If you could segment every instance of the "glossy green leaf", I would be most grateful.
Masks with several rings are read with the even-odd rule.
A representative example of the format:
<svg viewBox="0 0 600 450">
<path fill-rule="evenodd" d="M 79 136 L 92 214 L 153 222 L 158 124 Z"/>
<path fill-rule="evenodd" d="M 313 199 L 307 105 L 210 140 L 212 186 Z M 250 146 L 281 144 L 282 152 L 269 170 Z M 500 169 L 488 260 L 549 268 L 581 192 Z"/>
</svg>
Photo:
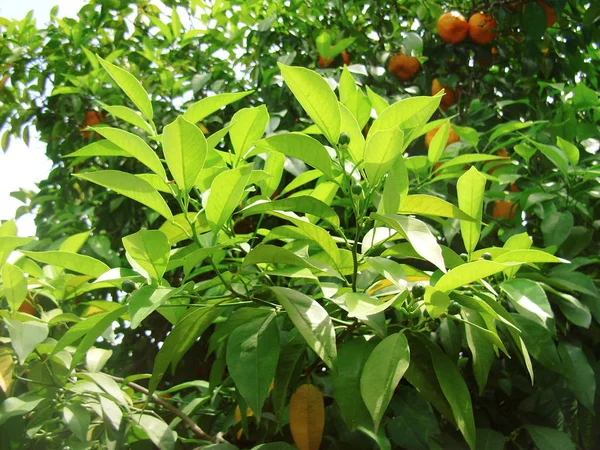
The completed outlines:
<svg viewBox="0 0 600 450">
<path fill-rule="evenodd" d="M 128 307 L 131 320 L 131 328 L 134 329 L 138 327 L 142 321 L 158 308 L 174 296 L 181 292 L 181 288 L 176 289 L 167 287 L 160 287 L 153 285 L 147 285 L 137 290 L 130 295 Z"/>
<path fill-rule="evenodd" d="M 32 353 L 36 346 L 45 340 L 49 332 L 47 324 L 41 322 L 33 321 L 22 322 L 16 319 L 11 319 L 5 318 L 4 321 L 10 337 L 11 344 L 18 358 L 21 365 L 25 362 L 26 358 Z"/>
<path fill-rule="evenodd" d="M 63 251 L 53 251 L 35 252 L 22 250 L 23 254 L 34 260 L 39 262 L 64 268 L 75 272 L 97 277 L 110 270 L 110 267 L 98 260 L 89 256 Z"/>
<path fill-rule="evenodd" d="M 461 287 L 464 287 L 476 281 L 502 271 L 511 267 L 508 264 L 485 260 L 479 260 L 474 262 L 464 264 L 452 269 L 442 276 L 437 282 L 435 287 L 441 291 L 448 292 Z"/>
<path fill-rule="evenodd" d="M 62 419 L 64 423 L 78 439 L 83 442 L 87 442 L 87 434 L 91 419 L 90 414 L 86 408 L 78 404 L 73 403 L 68 405 L 64 406 L 62 413 Z"/>
<path fill-rule="evenodd" d="M 337 353 L 335 338 L 335 333 L 332 321 L 326 311 L 319 303 L 302 293 L 292 289 L 281 287 L 272 287 L 271 289 L 274 293 L 281 304 L 285 309 L 289 317 L 302 335 L 307 343 L 324 362 L 329 368 L 333 369 L 336 363 Z"/>
<path fill-rule="evenodd" d="M 25 299 L 27 294 L 27 280 L 22 270 L 14 265 L 7 263 L 5 263 L 2 267 L 1 275 L 2 273 L 3 293 L 12 312 L 15 313 L 19 308 Z"/>
<path fill-rule="evenodd" d="M 260 189 L 263 196 L 271 198 L 277 190 L 282 178 L 285 161 L 285 155 L 278 152 L 269 152 L 266 157 L 264 168 L 264 170 L 270 177 L 264 180 L 257 182 L 257 185 Z"/>
<path fill-rule="evenodd" d="M 544 291 L 537 282 L 522 278 L 517 278 L 503 283 L 499 286 L 507 295 L 519 313 L 525 317 L 541 324 L 553 334 L 555 333 L 555 326 L 554 315 Z"/>
<path fill-rule="evenodd" d="M 460 223 L 461 233 L 465 247 L 470 258 L 479 240 L 483 208 L 483 199 L 486 181 L 485 177 L 479 173 L 475 167 L 471 167 L 468 171 L 459 178 L 457 185 L 458 201 L 460 209 L 469 216 L 475 219 L 475 222 L 462 220 Z"/>
<path fill-rule="evenodd" d="M 569 177 L 568 176 L 568 161 L 566 156 L 560 148 L 553 146 L 543 144 L 533 141 L 530 142 L 545 156 L 557 167 L 565 178 Z"/>
<path fill-rule="evenodd" d="M 99 156 L 108 156 L 129 157 L 133 157 L 130 153 L 124 150 L 119 146 L 113 143 L 109 140 L 102 140 L 90 144 L 76 151 L 64 156 L 64 158 L 79 157 L 85 158 Z"/>
<path fill-rule="evenodd" d="M 335 227 L 340 227 L 340 221 L 336 212 L 329 206 L 323 202 L 311 196 L 299 196 L 271 201 L 258 201 L 245 208 L 241 212 L 244 217 L 251 215 L 274 211 L 292 211 L 298 213 L 309 213 L 325 220 Z"/>
<path fill-rule="evenodd" d="M 410 358 L 410 350 L 405 336 L 401 333 L 396 333 L 389 336 L 377 345 L 370 354 L 364 366 L 360 381 L 360 390 L 363 400 L 373 419 L 376 432 L 397 386 L 409 366 Z"/>
<path fill-rule="evenodd" d="M 522 249 L 520 250 L 514 250 L 503 253 L 494 259 L 496 262 L 511 263 L 515 262 L 522 263 L 565 263 L 569 262 L 544 251 L 531 249 Z"/>
<path fill-rule="evenodd" d="M 188 108 L 183 117 L 190 122 L 195 124 L 223 107 L 239 100 L 254 92 L 255 91 L 246 91 L 248 92 L 229 93 L 219 94 L 207 97 L 193 104 Z"/>
<path fill-rule="evenodd" d="M 403 206 L 408 194 L 409 186 L 409 181 L 408 174 L 403 156 L 399 156 L 395 160 L 389 171 L 384 183 L 382 195 L 382 200 L 379 206 L 378 212 L 382 214 L 395 214 L 399 212 Z"/>
<path fill-rule="evenodd" d="M 429 145 L 427 157 L 429 162 L 432 164 L 436 163 L 440 159 L 445 148 L 447 143 L 450 129 L 450 123 L 446 122 L 435 134 Z"/>
<path fill-rule="evenodd" d="M 128 197 L 151 208 L 169 221 L 173 221 L 173 216 L 167 204 L 158 192 L 147 182 L 128 173 L 114 170 L 107 170 L 103 171 L 90 172 L 83 174 L 73 174 L 78 178 L 84 179 L 112 190 L 120 194 Z"/>
<path fill-rule="evenodd" d="M 173 450 L 175 447 L 175 443 L 177 439 L 177 433 L 169 428 L 168 424 L 157 418 L 148 414 L 132 414 L 132 422 L 144 430 L 154 445 L 161 450 Z"/>
<path fill-rule="evenodd" d="M 586 356 L 581 348 L 568 342 L 562 341 L 558 345 L 558 353 L 564 368 L 567 385 L 575 394 L 578 400 L 590 411 L 594 411 L 595 396 L 596 390 L 596 378 L 595 373 Z"/>
<path fill-rule="evenodd" d="M 556 429 L 531 425 L 525 425 L 524 427 L 529 433 L 536 446 L 540 450 L 574 450 L 577 448 L 570 439 L 569 436 L 562 431 Z"/>
<path fill-rule="evenodd" d="M 169 259 L 171 246 L 166 235 L 162 231 L 156 230 L 141 230 L 136 233 L 122 238 L 123 245 L 126 251 L 126 256 L 133 269 L 150 280 L 160 280 L 162 277 L 167 267 Z"/>
<path fill-rule="evenodd" d="M 103 109 L 113 116 L 123 120 L 137 127 L 151 135 L 155 134 L 155 132 L 150 124 L 149 124 L 135 111 L 125 106 L 113 106 L 103 105 Z"/>
<path fill-rule="evenodd" d="M 269 387 L 275 375 L 280 349 L 279 330 L 273 315 L 269 315 L 266 319 L 260 318 L 247 323 L 235 329 L 228 340 L 226 355 L 227 366 L 230 374 L 241 395 L 255 415 L 260 416 L 263 404 L 269 392 Z"/>
<path fill-rule="evenodd" d="M 571 165 L 575 166 L 578 164 L 580 156 L 579 151 L 575 145 L 559 136 L 557 136 L 557 145 L 563 152 L 567 158 Z"/>
<path fill-rule="evenodd" d="M 346 133 L 350 137 L 350 141 L 348 144 L 348 150 L 354 163 L 357 164 L 364 160 L 365 140 L 360 127 L 357 121 L 348 108 L 342 104 L 340 104 L 341 122 L 341 131 Z"/>
<path fill-rule="evenodd" d="M 407 195 L 401 206 L 396 212 L 399 214 L 407 214 L 426 215 L 459 219 L 461 220 L 475 222 L 475 219 L 470 216 L 454 205 L 440 198 L 429 195 L 421 194 Z"/>
<path fill-rule="evenodd" d="M 148 94 L 140 82 L 130 73 L 126 70 L 119 67 L 105 60 L 99 56 L 97 56 L 98 60 L 111 77 L 132 101 L 147 119 L 152 121 L 153 117 L 153 113 L 152 104 Z"/>
<path fill-rule="evenodd" d="M 479 396 L 483 395 L 490 371 L 495 358 L 494 350 L 493 346 L 480 328 L 486 329 L 485 321 L 479 313 L 468 308 L 462 308 L 462 316 L 471 323 L 479 326 L 481 328 L 465 325 L 465 334 L 468 346 L 471 352 L 473 370 L 479 389 Z"/>
<path fill-rule="evenodd" d="M 313 121 L 321 130 L 329 142 L 333 145 L 337 145 L 341 124 L 341 118 L 339 105 L 335 94 L 327 82 L 319 74 L 306 68 L 287 66 L 281 63 L 278 63 L 282 75 L 287 85 L 303 108 Z"/>
<path fill-rule="evenodd" d="M 407 277 L 402 265 L 390 259 L 379 257 L 370 257 L 367 262 L 373 269 L 390 281 L 398 288 L 401 290 L 407 289 Z"/>
<path fill-rule="evenodd" d="M 184 118 L 179 116 L 176 120 L 165 127 L 162 138 L 164 155 L 171 173 L 179 188 L 188 193 L 194 187 L 196 179 L 204 164 L 207 152 L 207 143 L 203 133 L 198 127 Z"/>
<path fill-rule="evenodd" d="M 441 291 L 434 287 L 426 286 L 424 298 L 424 303 L 428 312 L 431 317 L 436 318 L 440 317 L 447 309 L 451 302 L 450 297 L 446 293 Z"/>
<path fill-rule="evenodd" d="M 236 154 L 239 156 L 244 157 L 246 153 L 254 143 L 262 137 L 269 121 L 269 114 L 265 105 L 253 108 L 244 108 L 235 113 L 231 120 L 232 125 L 230 131 L 231 141 Z"/>
<path fill-rule="evenodd" d="M 9 418 L 17 416 L 23 416 L 32 411 L 37 407 L 40 402 L 45 399 L 45 398 L 29 392 L 17 397 L 10 397 L 5 399 L 0 405 L 0 425 L 4 424 Z"/>
<path fill-rule="evenodd" d="M 402 153 L 404 138 L 404 133 L 398 128 L 389 128 L 391 129 L 382 130 L 376 133 L 370 134 L 366 142 L 364 158 L 364 165 L 366 174 L 371 187 L 376 186 L 379 182 L 390 169 L 398 156 Z"/>
<path fill-rule="evenodd" d="M 440 269 L 445 272 L 446 270 L 441 248 L 436 239 L 426 224 L 412 217 L 389 214 L 383 215 L 372 212 L 371 218 L 382 222 L 395 230 L 411 243 L 417 253 Z"/>
<path fill-rule="evenodd" d="M 87 368 L 89 372 L 100 372 L 103 368 L 112 355 L 114 351 L 100 348 L 93 347 L 87 351 L 85 360 Z"/>
<path fill-rule="evenodd" d="M 249 156 L 262 153 L 274 151 L 280 152 L 287 156 L 296 158 L 319 170 L 329 178 L 333 178 L 331 158 L 323 145 L 315 139 L 302 133 L 285 133 L 268 137 L 255 143 L 255 149 L 251 152 Z"/>
<path fill-rule="evenodd" d="M 206 205 L 206 218 L 214 234 L 218 233 L 240 203 L 245 193 L 245 188 L 249 181 L 252 171 L 252 165 L 248 164 L 237 168 L 228 170 L 219 174 L 213 181 Z"/>
<path fill-rule="evenodd" d="M 365 320 L 369 316 L 380 313 L 389 307 L 393 303 L 395 299 L 391 299 L 385 302 L 383 302 L 378 298 L 362 293 L 347 292 L 334 299 L 336 303 L 344 305 L 343 308 L 348 311 L 348 316 L 362 320 Z"/>
</svg>

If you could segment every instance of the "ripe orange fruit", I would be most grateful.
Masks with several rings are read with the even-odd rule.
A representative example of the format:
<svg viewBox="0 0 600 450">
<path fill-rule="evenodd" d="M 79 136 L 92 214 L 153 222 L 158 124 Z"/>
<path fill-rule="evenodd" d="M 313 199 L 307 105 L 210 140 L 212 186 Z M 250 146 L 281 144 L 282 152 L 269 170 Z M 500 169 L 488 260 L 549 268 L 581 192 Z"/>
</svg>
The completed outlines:
<svg viewBox="0 0 600 450">
<path fill-rule="evenodd" d="M 405 54 L 399 53 L 400 54 L 393 55 L 390 59 L 388 69 L 396 75 L 401 81 L 406 81 L 412 78 L 417 72 L 420 68 L 420 64 L 419 60 L 415 57 L 410 57 Z"/>
<path fill-rule="evenodd" d="M 457 133 L 453 130 L 452 126 L 450 126 L 450 128 L 448 138 L 446 145 L 446 147 L 453 143 L 461 141 L 460 140 L 460 138 Z M 426 148 L 429 148 L 431 142 L 440 127 L 438 127 L 434 129 L 425 134 L 425 144 Z"/>
<path fill-rule="evenodd" d="M 478 12 L 471 16 L 468 23 L 469 25 L 468 34 L 472 41 L 480 45 L 487 45 L 496 37 L 497 21 L 489 14 Z"/>
<path fill-rule="evenodd" d="M 344 49 L 341 53 L 342 58 L 345 65 L 350 65 L 350 58 L 348 54 Z"/>
<path fill-rule="evenodd" d="M 30 301 L 24 301 L 19 308 L 18 311 L 32 315 L 36 315 L 37 311 Z"/>
<path fill-rule="evenodd" d="M 93 126 L 99 124 L 105 117 L 104 113 L 99 113 L 94 110 L 90 110 L 86 112 L 83 124 L 81 128 L 81 133 L 84 138 L 89 138 L 92 133 L 89 131 L 83 131 L 89 126 Z"/>
<path fill-rule="evenodd" d="M 496 155 L 500 156 L 504 160 L 509 161 L 510 159 L 508 150 L 504 149 L 501 149 L 496 152 Z M 491 168 L 488 172 L 491 176 L 497 169 L 511 165 L 509 164 L 498 164 Z"/>
<path fill-rule="evenodd" d="M 501 219 L 512 220 L 515 216 L 516 209 L 517 205 L 513 201 L 507 200 L 495 200 L 493 210 L 493 219 Z"/>
<path fill-rule="evenodd" d="M 456 44 L 461 42 L 466 38 L 469 29 L 469 25 L 464 16 L 456 11 L 453 11 L 442 14 L 438 19 L 437 24 L 437 30 L 439 35 L 444 42 L 451 44 Z"/>
<path fill-rule="evenodd" d="M 556 15 L 553 9 L 546 3 L 540 0 L 536 0 L 536 4 L 537 3 L 545 10 L 547 19 L 547 27 L 551 27 L 556 21 Z"/>
<path fill-rule="evenodd" d="M 333 60 L 328 58 L 324 58 L 320 56 L 319 55 L 318 62 L 318 66 L 322 68 L 329 68 L 333 64 Z"/>
<path fill-rule="evenodd" d="M 436 77 L 432 82 L 431 95 L 434 96 L 443 89 L 445 90 L 445 94 L 443 96 L 439 107 L 443 110 L 447 110 L 451 106 L 456 103 L 456 98 L 457 96 L 455 91 L 451 88 L 441 84 Z"/>
<path fill-rule="evenodd" d="M 511 192 L 520 192 L 517 185 L 515 181 L 514 181 L 509 184 L 509 185 Z"/>
</svg>

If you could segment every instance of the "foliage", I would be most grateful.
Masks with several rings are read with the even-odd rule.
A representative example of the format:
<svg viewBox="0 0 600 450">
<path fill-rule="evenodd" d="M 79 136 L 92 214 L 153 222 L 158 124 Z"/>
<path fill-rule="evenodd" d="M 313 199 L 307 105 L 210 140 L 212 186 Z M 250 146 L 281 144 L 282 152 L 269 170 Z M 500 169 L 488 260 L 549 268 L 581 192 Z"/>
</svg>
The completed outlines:
<svg viewBox="0 0 600 450">
<path fill-rule="evenodd" d="M 437 18 L 450 8 L 431 2 L 405 2 L 401 5 L 307 2 L 167 2 L 168 15 L 150 3 L 122 1 L 96 1 L 82 8 L 78 20 L 54 18 L 42 36 L 30 19 L 0 22 L 7 37 L 0 50 L 4 60 L 0 116 L 9 136 L 27 138 L 31 124 L 38 129 L 56 166 L 38 194 L 16 193 L 27 203 L 20 212 L 37 209 L 38 239 L 19 237 L 13 221 L 0 225 L 0 250 L 3 335 L 0 350 L 0 425 L 3 448 L 134 448 L 160 447 L 251 448 L 337 448 L 593 448 L 597 445 L 596 356 L 598 329 L 597 147 L 597 4 L 549 2 L 559 21 L 548 29 L 542 2 L 481 2 L 463 16 L 484 9 L 499 23 L 493 43 L 482 46 L 468 40 L 448 45 L 435 34 Z M 390 57 L 402 53 L 419 58 L 422 69 L 404 82 L 387 71 Z M 429 97 L 433 80 L 456 93 L 455 105 L 439 90 Z M 201 21 L 182 25 L 188 13 Z M 425 146 L 421 137 L 439 128 Z M 461 139 L 448 145 L 452 132 Z"/>
</svg>

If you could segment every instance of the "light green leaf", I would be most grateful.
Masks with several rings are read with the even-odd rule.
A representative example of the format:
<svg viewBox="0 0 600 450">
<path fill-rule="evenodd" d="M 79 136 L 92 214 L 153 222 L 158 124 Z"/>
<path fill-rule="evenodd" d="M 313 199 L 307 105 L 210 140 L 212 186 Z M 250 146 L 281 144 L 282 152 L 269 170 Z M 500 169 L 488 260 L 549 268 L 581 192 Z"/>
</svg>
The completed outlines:
<svg viewBox="0 0 600 450">
<path fill-rule="evenodd" d="M 269 152 L 266 157 L 264 168 L 264 170 L 270 177 L 256 183 L 260 189 L 263 196 L 268 197 L 272 197 L 277 190 L 282 178 L 285 161 L 285 155 L 278 152 Z"/>
<path fill-rule="evenodd" d="M 81 378 L 92 381 L 94 383 L 121 405 L 128 409 L 131 405 L 131 400 L 127 394 L 122 390 L 115 380 L 105 373 L 99 372 L 79 372 L 78 374 Z"/>
<path fill-rule="evenodd" d="M 367 94 L 376 113 L 379 115 L 390 105 L 385 99 L 377 94 L 368 86 L 366 86 Z"/>
<path fill-rule="evenodd" d="M 378 298 L 362 293 L 346 292 L 333 300 L 341 306 L 343 305 L 343 309 L 347 310 L 349 317 L 356 318 L 363 320 L 368 320 L 368 316 L 380 313 L 390 307 L 395 300 L 395 297 L 385 302 L 383 302 Z"/>
<path fill-rule="evenodd" d="M 426 224 L 412 217 L 389 214 L 383 215 L 372 212 L 371 218 L 382 222 L 395 230 L 411 243 L 417 253 L 440 269 L 445 273 L 446 270 L 441 248 L 436 239 Z"/>
<path fill-rule="evenodd" d="M 369 121 L 372 107 L 369 99 L 360 89 L 356 89 L 344 102 L 342 99 L 342 104 L 349 110 L 357 122 L 359 128 L 363 129 L 367 123 Z"/>
<path fill-rule="evenodd" d="M 35 252 L 22 250 L 23 254 L 36 261 L 43 263 L 60 267 L 80 273 L 92 276 L 97 277 L 110 270 L 110 267 L 98 260 L 89 256 L 63 251 L 55 251 Z"/>
<path fill-rule="evenodd" d="M 504 123 L 496 127 L 493 132 L 489 139 L 489 142 L 492 142 L 496 140 L 500 137 L 509 133 L 530 127 L 536 123 L 531 121 L 526 122 L 514 121 L 509 121 L 511 122 Z"/>
<path fill-rule="evenodd" d="M 114 170 L 107 170 L 103 171 L 90 172 L 83 174 L 74 174 L 75 177 L 83 179 L 105 187 L 139 202 L 149 207 L 164 217 L 169 221 L 173 222 L 173 216 L 167 204 L 157 191 L 147 182 L 128 173 Z"/>
<path fill-rule="evenodd" d="M 395 214 L 400 211 L 407 197 L 409 188 L 409 180 L 407 171 L 403 156 L 398 156 L 391 167 L 384 183 L 382 197 L 378 212 L 385 214 Z"/>
<path fill-rule="evenodd" d="M 479 328 L 470 325 L 465 326 L 465 334 L 468 346 L 471 352 L 472 358 L 473 372 L 479 388 L 479 396 L 483 395 L 488 378 L 489 372 L 495 359 L 494 348 L 488 337 L 484 333 L 481 329 L 486 329 L 485 321 L 479 313 L 468 308 L 462 308 L 462 315 L 468 322 L 478 326 Z"/>
<path fill-rule="evenodd" d="M 173 450 L 177 439 L 177 433 L 169 428 L 168 424 L 161 420 L 153 416 L 146 414 L 132 414 L 132 423 L 133 423 L 143 429 L 156 447 L 162 450 Z"/>
<path fill-rule="evenodd" d="M 416 194 L 414 195 L 408 195 L 397 212 L 399 214 L 409 214 L 426 215 L 453 218 L 474 222 L 475 219 L 466 214 L 460 209 L 454 205 L 440 198 L 429 195 L 421 194 Z"/>
<path fill-rule="evenodd" d="M 172 175 L 180 189 L 187 193 L 191 190 L 204 164 L 207 152 L 207 143 L 203 133 L 197 126 L 180 116 L 164 128 L 162 139 L 163 143 L 163 149 L 166 161 Z"/>
<path fill-rule="evenodd" d="M 238 206 L 243 198 L 245 192 L 245 188 L 249 181 L 252 171 L 252 165 L 248 164 L 221 173 L 213 180 L 207 202 L 206 207 L 206 218 L 211 228 L 212 232 L 216 235 Z"/>
<path fill-rule="evenodd" d="M 435 285 L 436 289 L 446 292 L 462 287 L 511 267 L 511 264 L 500 263 L 493 261 L 483 260 L 479 260 L 474 262 L 464 264 L 454 268 L 440 278 Z"/>
<path fill-rule="evenodd" d="M 107 350 L 105 349 L 92 347 L 88 351 L 86 355 L 86 366 L 89 372 L 100 372 L 108 360 L 113 354 L 112 350 Z"/>
<path fill-rule="evenodd" d="M 522 249 L 520 250 L 514 250 L 503 253 L 494 259 L 496 262 L 517 263 L 568 263 L 568 261 L 557 257 L 547 252 L 540 250 Z"/>
<path fill-rule="evenodd" d="M 315 269 L 316 268 L 305 259 L 282 247 L 265 244 L 259 244 L 250 251 L 243 261 L 242 266 L 244 267 L 261 263 L 278 264 L 282 264 L 291 266 L 304 267 L 311 269 Z"/>
<path fill-rule="evenodd" d="M 524 427 L 529 433 L 535 444 L 539 450 L 574 450 L 577 448 L 570 439 L 569 436 L 562 431 L 556 429 L 531 425 L 525 425 Z"/>
<path fill-rule="evenodd" d="M 296 158 L 319 170 L 329 178 L 333 178 L 331 158 L 323 145 L 318 141 L 313 138 L 302 133 L 285 133 L 268 137 L 255 143 L 255 149 L 247 156 L 274 151 L 280 152 L 287 156 Z"/>
<path fill-rule="evenodd" d="M 428 161 L 432 164 L 436 163 L 440 159 L 445 148 L 447 143 L 450 129 L 450 123 L 446 122 L 436 133 L 430 143 L 428 150 Z"/>
<path fill-rule="evenodd" d="M 109 127 L 92 127 L 93 130 L 111 142 L 127 152 L 133 157 L 149 168 L 163 179 L 166 179 L 166 173 L 162 164 L 157 154 L 143 139 L 136 135 L 120 129 Z"/>
<path fill-rule="evenodd" d="M 556 166 L 562 173 L 565 178 L 569 177 L 568 176 L 568 161 L 566 156 L 561 149 L 555 146 L 551 146 L 539 143 L 534 141 L 530 141 L 534 146 Z"/>
<path fill-rule="evenodd" d="M 569 210 L 562 212 L 558 212 L 546 216 L 542 222 L 541 227 L 545 246 L 553 246 L 560 247 L 566 240 L 574 224 L 574 219 L 572 214 Z"/>
<path fill-rule="evenodd" d="M 88 158 L 86 157 L 106 156 L 133 157 L 130 153 L 124 150 L 119 146 L 108 140 L 102 140 L 90 144 L 76 151 L 64 156 L 64 158 L 77 157 L 81 157 Z"/>
<path fill-rule="evenodd" d="M 272 287 L 271 289 L 275 294 L 278 300 L 285 309 L 291 320 L 305 339 L 307 343 L 324 362 L 329 368 L 334 369 L 337 355 L 334 326 L 327 312 L 319 303 L 302 293 L 292 289 L 280 287 Z"/>
<path fill-rule="evenodd" d="M 32 411 L 33 411 L 44 398 L 28 392 L 18 397 L 9 397 L 3 400 L 3 401 L 0 405 L 0 425 L 4 424 L 9 418 L 17 416 L 23 416 Z"/>
<path fill-rule="evenodd" d="M 223 107 L 239 100 L 254 92 L 255 91 L 246 91 L 248 92 L 230 93 L 219 94 L 204 98 L 190 106 L 183 117 L 187 120 L 195 124 Z"/>
<path fill-rule="evenodd" d="M 14 265 L 6 263 L 2 267 L 2 274 L 3 292 L 13 315 L 19 309 L 26 297 L 27 293 L 27 280 L 22 270 Z"/>
<path fill-rule="evenodd" d="M 477 154 L 465 154 L 454 157 L 448 161 L 445 161 L 435 172 L 445 170 L 449 168 L 458 166 L 462 167 L 466 164 L 483 161 L 500 160 L 504 159 L 504 157 L 497 156 L 493 155 Z"/>
<path fill-rule="evenodd" d="M 339 105 L 335 94 L 327 82 L 319 74 L 306 68 L 287 66 L 281 63 L 277 63 L 280 69 L 285 82 L 308 115 L 321 130 L 329 142 L 333 145 L 337 145 L 341 124 L 341 117 Z"/>
<path fill-rule="evenodd" d="M 103 416 L 105 423 L 109 423 L 115 430 L 119 430 L 123 415 L 123 414 L 119 406 L 114 402 L 102 395 L 98 397 L 102 411 Z"/>
<path fill-rule="evenodd" d="M 518 312 L 522 315 L 541 324 L 553 334 L 555 334 L 555 326 L 554 315 L 544 291 L 538 283 L 524 278 L 512 279 L 501 284 L 500 288 L 506 293 Z"/>
<path fill-rule="evenodd" d="M 269 114 L 265 105 L 253 108 L 244 108 L 235 113 L 231 120 L 232 125 L 230 131 L 231 141 L 236 154 L 243 158 L 253 144 L 262 137 L 269 121 Z"/>
<path fill-rule="evenodd" d="M 92 231 L 87 231 L 70 236 L 61 243 L 59 249 L 60 251 L 64 251 L 68 252 L 77 253 L 85 244 L 91 232 Z"/>
<path fill-rule="evenodd" d="M 558 345 L 558 352 L 565 370 L 565 374 L 567 385 L 575 394 L 578 400 L 590 411 L 594 411 L 595 396 L 596 388 L 596 378 L 595 373 L 582 349 L 577 346 L 565 341 L 560 341 Z"/>
<path fill-rule="evenodd" d="M 461 210 L 469 216 L 475 219 L 476 222 L 461 220 L 460 225 L 462 238 L 470 260 L 472 253 L 476 246 L 479 240 L 483 208 L 483 199 L 486 181 L 485 177 L 479 173 L 475 167 L 471 167 L 468 171 L 459 178 L 457 185 L 458 202 Z"/>
<path fill-rule="evenodd" d="M 137 290 L 129 297 L 129 312 L 131 319 L 131 328 L 133 329 L 137 328 L 144 319 L 168 300 L 182 291 L 181 288 L 176 289 L 168 287 L 160 287 L 152 285 L 149 285 Z"/>
<path fill-rule="evenodd" d="M 245 208 L 241 212 L 244 217 L 251 215 L 274 211 L 290 211 L 304 213 L 309 213 L 325 220 L 335 227 L 340 227 L 340 221 L 336 212 L 329 206 L 325 203 L 311 196 L 298 196 L 272 201 L 258 201 Z"/>
<path fill-rule="evenodd" d="M 557 145 L 563 152 L 567 158 L 570 163 L 574 166 L 578 164 L 580 156 L 579 151 L 575 145 L 557 135 Z"/>
<path fill-rule="evenodd" d="M 153 114 L 152 104 L 148 94 L 139 81 L 127 71 L 105 60 L 97 55 L 98 60 L 111 77 L 137 107 L 148 120 L 152 122 Z"/>
<path fill-rule="evenodd" d="M 389 170 L 398 156 L 402 153 L 404 138 L 404 133 L 398 128 L 391 128 L 374 133 L 370 133 L 366 143 L 364 158 L 364 163 L 365 171 L 371 187 L 376 186 L 383 177 Z"/>
<path fill-rule="evenodd" d="M 131 124 L 152 135 L 156 134 L 151 125 L 146 122 L 137 112 L 125 106 L 113 106 L 103 105 L 103 109 L 113 116 L 123 120 Z"/>
<path fill-rule="evenodd" d="M 141 230 L 136 233 L 122 238 L 123 245 L 126 251 L 126 256 L 133 269 L 150 280 L 160 280 L 162 277 L 167 267 L 169 259 L 171 246 L 166 235 L 162 231 L 156 230 Z"/>
<path fill-rule="evenodd" d="M 47 324 L 35 321 L 22 322 L 16 319 L 11 319 L 5 318 L 5 323 L 8 330 L 12 346 L 20 362 L 21 366 L 37 345 L 44 341 L 47 337 L 49 332 Z"/>
<path fill-rule="evenodd" d="M 376 271 L 383 276 L 401 290 L 405 290 L 407 287 L 407 280 L 405 272 L 402 265 L 397 263 L 393 260 L 381 257 L 370 257 L 367 261 L 370 266 Z"/>
<path fill-rule="evenodd" d="M 387 337 L 375 347 L 369 356 L 364 366 L 360 381 L 360 390 L 363 400 L 373 419 L 376 432 L 395 390 L 402 377 L 408 368 L 410 361 L 410 350 L 405 336 L 401 333 L 396 333 Z"/>
<path fill-rule="evenodd" d="M 350 142 L 348 144 L 348 150 L 354 163 L 357 164 L 362 161 L 363 161 L 365 148 L 365 139 L 358 123 L 348 108 L 342 104 L 340 104 L 341 122 L 341 131 L 347 133 L 350 138 Z"/>
<path fill-rule="evenodd" d="M 266 318 L 259 318 L 236 328 L 228 339 L 226 354 L 227 367 L 232 378 L 241 395 L 255 415 L 260 417 L 263 404 L 269 392 L 269 387 L 275 375 L 280 349 L 279 330 L 275 320 L 275 316 L 271 314 Z"/>
<path fill-rule="evenodd" d="M 431 317 L 436 318 L 440 317 L 447 309 L 451 302 L 450 297 L 444 292 L 437 289 L 437 287 L 427 286 L 426 287 L 424 298 L 424 302 L 427 311 Z"/>
<path fill-rule="evenodd" d="M 62 419 L 64 423 L 78 439 L 83 442 L 87 442 L 87 434 L 91 419 L 90 414 L 86 408 L 78 404 L 73 404 L 75 403 L 64 406 Z"/>
</svg>

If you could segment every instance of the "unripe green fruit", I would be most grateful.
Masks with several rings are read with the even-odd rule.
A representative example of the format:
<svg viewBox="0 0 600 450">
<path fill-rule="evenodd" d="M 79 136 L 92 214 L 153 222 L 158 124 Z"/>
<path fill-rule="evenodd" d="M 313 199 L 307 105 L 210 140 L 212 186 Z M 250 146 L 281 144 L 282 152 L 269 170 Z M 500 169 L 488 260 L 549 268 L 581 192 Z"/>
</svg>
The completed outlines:
<svg viewBox="0 0 600 450">
<path fill-rule="evenodd" d="M 230 263 L 228 267 L 228 271 L 233 274 L 237 273 L 238 269 L 238 268 L 237 264 L 233 263 Z"/>
<path fill-rule="evenodd" d="M 482 255 L 482 259 L 490 261 L 491 259 L 492 261 L 492 257 L 491 253 L 487 252 L 486 252 Z"/>
<path fill-rule="evenodd" d="M 338 144 L 341 145 L 348 145 L 350 141 L 350 136 L 346 133 L 341 133 L 339 137 Z"/>
<path fill-rule="evenodd" d="M 422 298 L 425 292 L 425 287 L 421 284 L 416 284 L 412 287 L 411 292 L 413 297 L 416 298 Z"/>
<path fill-rule="evenodd" d="M 362 186 L 359 184 L 354 184 L 351 189 L 352 194 L 357 195 L 357 196 L 362 194 Z"/>
<path fill-rule="evenodd" d="M 460 255 L 461 259 L 462 259 L 467 262 L 468 260 L 468 255 L 465 253 L 461 253 Z"/>
<path fill-rule="evenodd" d="M 432 331 L 436 331 L 439 327 L 439 319 L 436 319 L 429 322 L 428 321 L 427 328 L 428 330 L 434 332 Z"/>
<path fill-rule="evenodd" d="M 448 314 L 451 315 L 456 315 L 460 313 L 462 308 L 462 307 L 459 303 L 455 302 L 452 302 L 448 307 Z"/>
<path fill-rule="evenodd" d="M 131 293 L 135 291 L 137 287 L 135 283 L 133 281 L 129 280 L 125 280 L 122 284 L 122 290 L 127 293 Z"/>
</svg>

